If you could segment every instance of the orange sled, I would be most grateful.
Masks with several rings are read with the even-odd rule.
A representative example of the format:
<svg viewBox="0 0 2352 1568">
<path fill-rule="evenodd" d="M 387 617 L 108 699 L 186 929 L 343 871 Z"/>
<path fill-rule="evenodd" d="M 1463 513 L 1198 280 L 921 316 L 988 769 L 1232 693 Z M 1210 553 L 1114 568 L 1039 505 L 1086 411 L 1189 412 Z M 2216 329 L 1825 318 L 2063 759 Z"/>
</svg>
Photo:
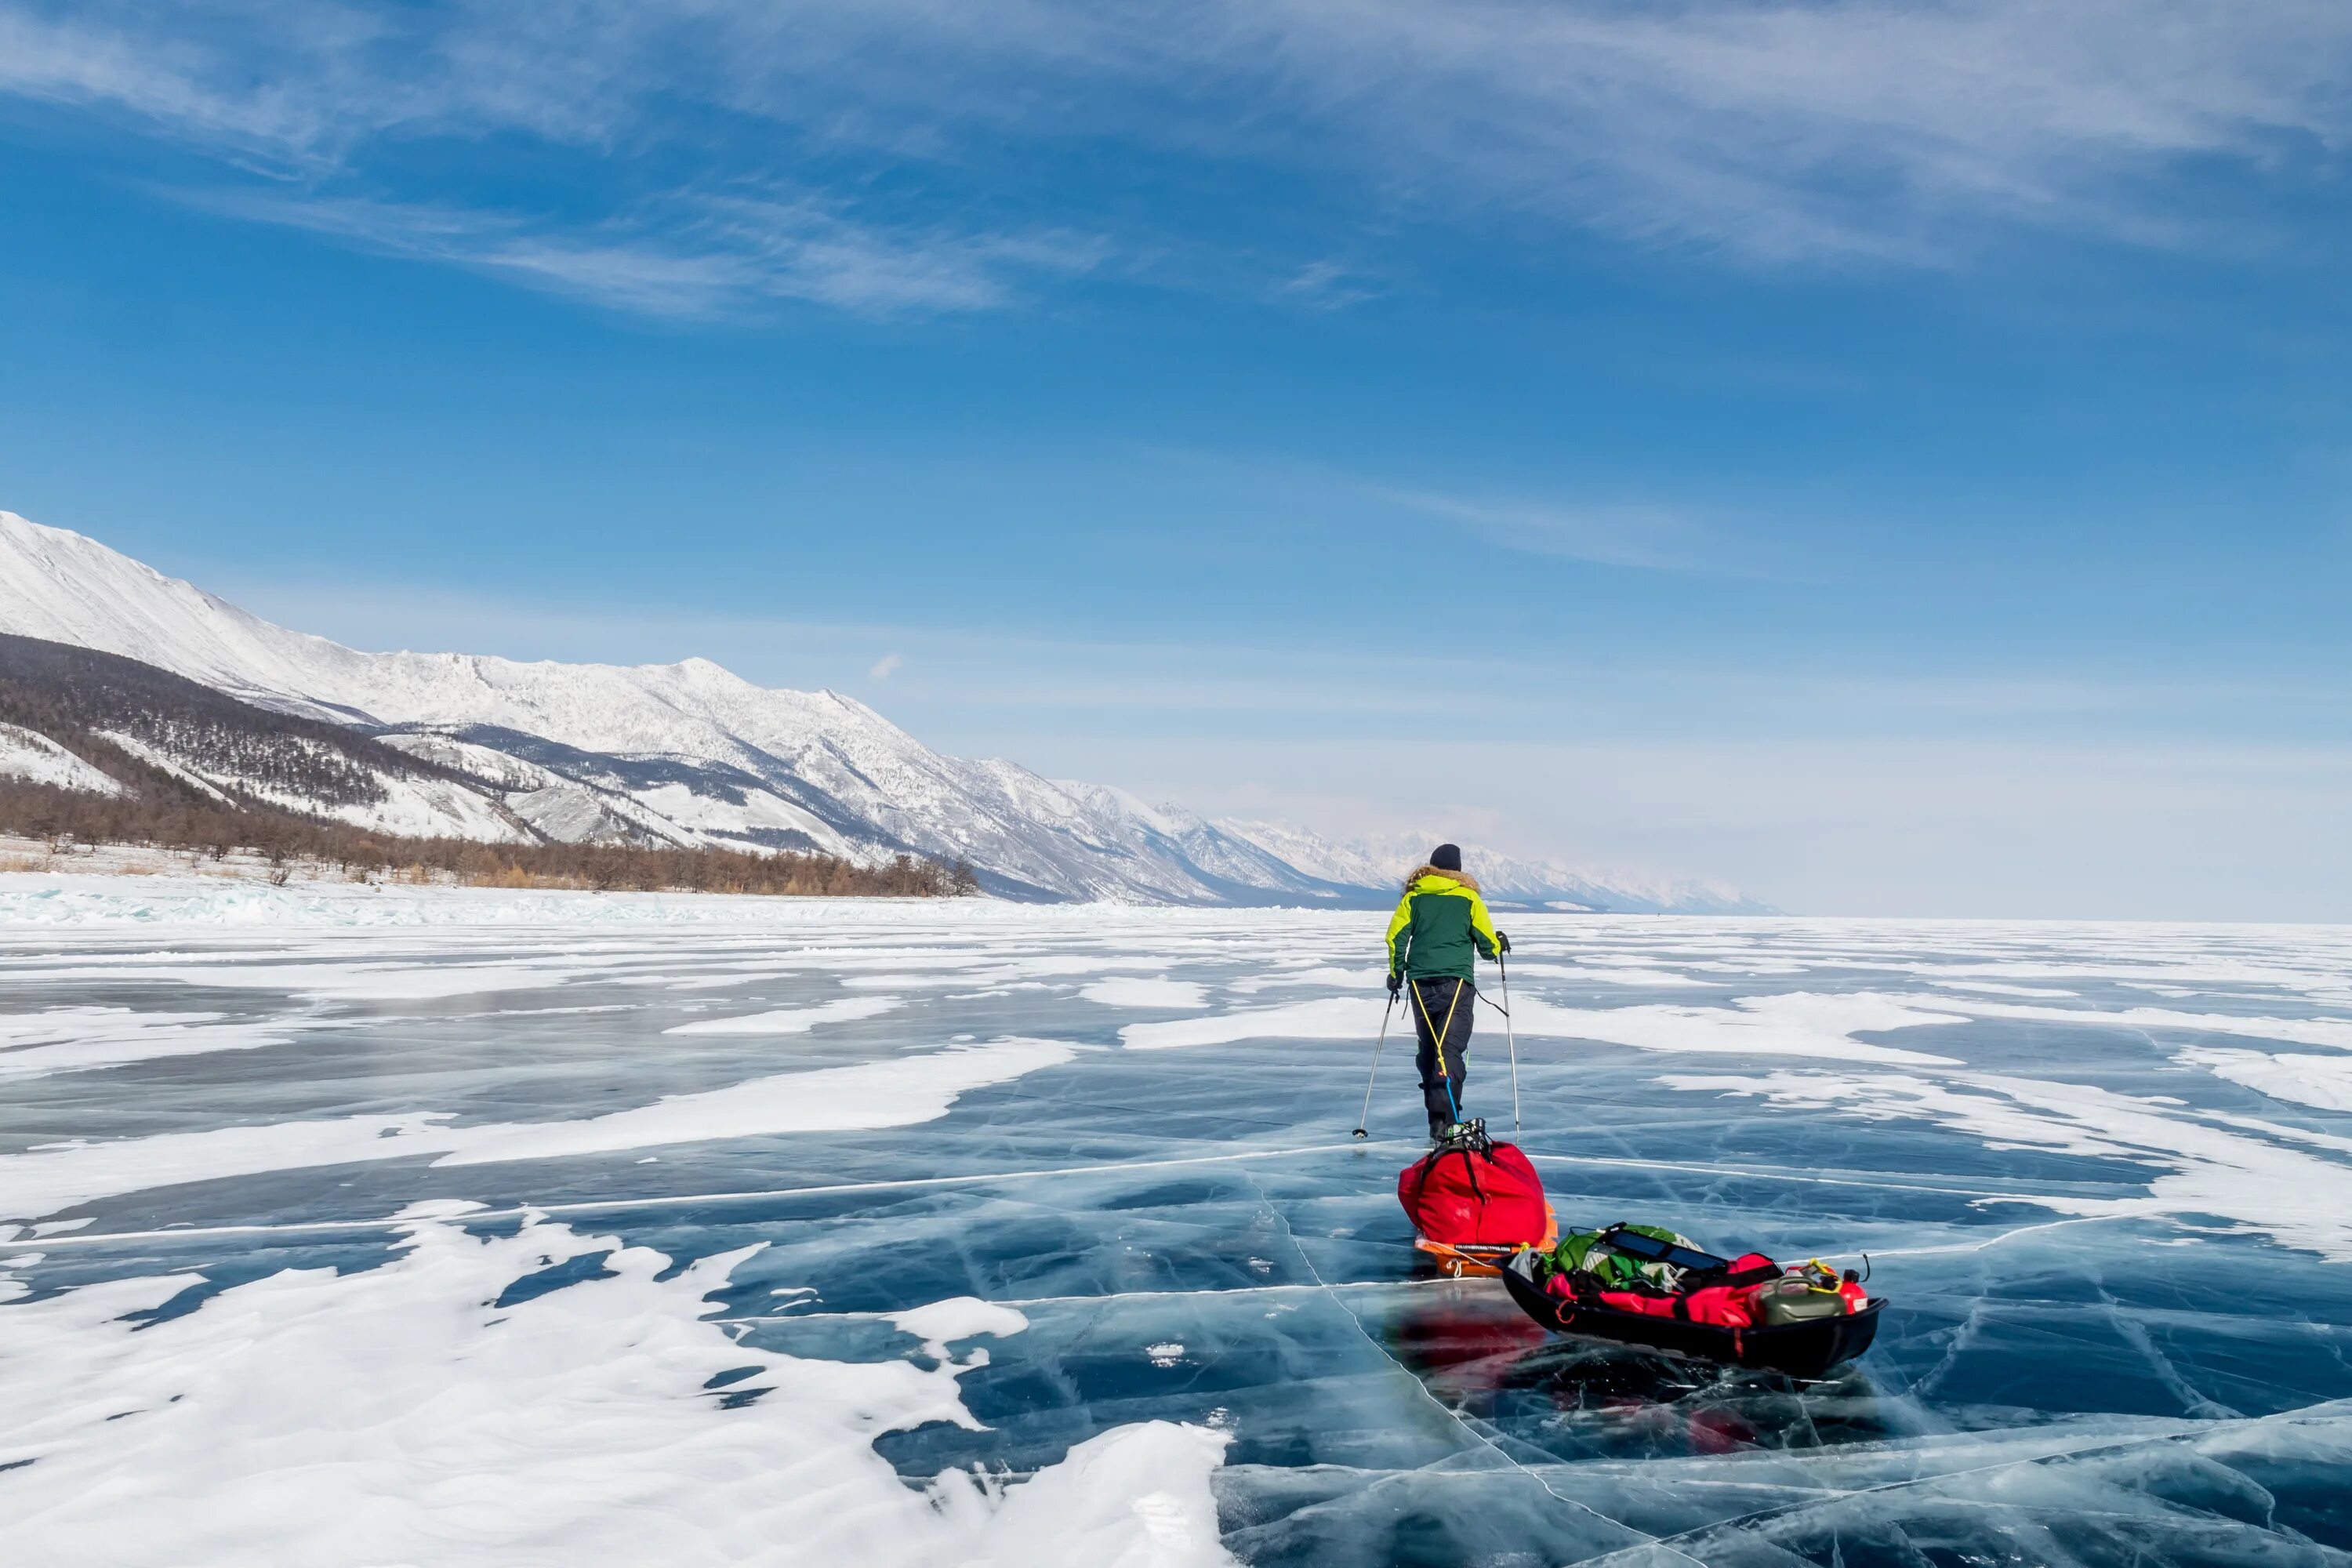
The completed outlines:
<svg viewBox="0 0 2352 1568">
<path fill-rule="evenodd" d="M 1454 1277 L 1498 1277 L 1514 1256 L 1531 1247 L 1548 1251 L 1558 1244 L 1558 1228 L 1556 1217 L 1548 1203 L 1545 1206 L 1546 1226 L 1542 1237 L 1534 1243 L 1491 1244 L 1476 1243 L 1448 1244 L 1417 1235 L 1413 1242 L 1416 1248 L 1433 1257 L 1443 1273 Z"/>
</svg>

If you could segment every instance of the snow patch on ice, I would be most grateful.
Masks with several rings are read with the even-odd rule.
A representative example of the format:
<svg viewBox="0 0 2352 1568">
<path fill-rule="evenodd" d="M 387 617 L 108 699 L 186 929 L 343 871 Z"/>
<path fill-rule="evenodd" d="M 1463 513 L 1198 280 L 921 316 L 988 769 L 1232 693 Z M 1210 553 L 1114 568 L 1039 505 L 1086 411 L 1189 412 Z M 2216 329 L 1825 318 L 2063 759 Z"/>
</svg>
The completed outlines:
<svg viewBox="0 0 2352 1568">
<path fill-rule="evenodd" d="M 1207 987 L 1202 984 L 1161 977 L 1110 977 L 1082 987 L 1078 994 L 1086 1000 L 1113 1007 L 1193 1009 L 1206 1006 Z"/>
<path fill-rule="evenodd" d="M 674 1036 L 765 1036 L 805 1033 L 821 1025 L 869 1018 L 898 1009 L 905 1005 L 896 997 L 845 997 L 814 1006 L 770 1011 L 758 1014 L 698 1021 L 669 1027 L 662 1033 Z"/>
<path fill-rule="evenodd" d="M 1521 1037 L 1591 1040 L 1649 1051 L 1794 1057 L 1919 1065 L 1958 1065 L 1950 1058 L 1868 1043 L 1853 1037 L 1855 1034 L 1962 1022 L 1958 1016 L 1904 1006 L 1885 997 L 1795 994 L 1739 999 L 1734 1008 L 1659 1005 L 1599 1009 L 1572 1008 L 1523 996 L 1515 1000 L 1514 1025 Z M 1122 1045 L 1133 1049 L 1181 1048 L 1261 1038 L 1371 1039 L 1381 1026 L 1384 1003 L 1374 997 L 1328 997 L 1207 1017 L 1129 1025 L 1120 1030 Z M 1500 1022 L 1482 1012 L 1482 1027 Z"/>
<path fill-rule="evenodd" d="M 581 1155 L 662 1145 L 782 1133 L 910 1125 L 943 1117 L 961 1094 L 1073 1060 L 1076 1047 L 1055 1041 L 1017 1038 L 807 1072 L 777 1075 L 707 1092 L 675 1096 L 644 1107 L 583 1121 L 467 1129 L 436 1164 L 454 1165 Z"/>
<path fill-rule="evenodd" d="M 889 972 L 871 974 L 844 974 L 839 977 L 839 984 L 845 988 L 870 989 L 942 989 L 975 984 L 976 976 L 967 972 L 929 973 Z"/>
<path fill-rule="evenodd" d="M 1225 1044 L 1260 1038 L 1369 1039 L 1381 1025 L 1381 1005 L 1368 998 L 1327 997 L 1271 1007 L 1242 1010 L 1207 1017 L 1131 1024 L 1120 1028 L 1120 1041 L 1129 1049 L 1151 1050 Z"/>
<path fill-rule="evenodd" d="M 0 1015 L 0 1079 L 105 1068 L 146 1060 L 276 1046 L 292 1039 L 292 1033 L 281 1027 L 224 1021 L 226 1016 L 218 1013 L 144 1013 L 119 1007 L 75 1006 L 52 1008 L 35 1014 Z"/>
<path fill-rule="evenodd" d="M 431 1000 L 460 995 L 558 986 L 580 977 L 580 970 L 526 963 L 395 965 L 342 963 L 253 964 L 216 961 L 201 964 L 123 963 L 118 964 L 16 971 L 11 978 L 55 983 L 93 979 L 271 992 L 354 1001 Z"/>
<path fill-rule="evenodd" d="M 1520 963 L 1512 964 L 1512 974 L 1525 978 L 1564 979 L 1571 981 L 1655 988 L 1706 988 L 1724 984 L 1636 963 Z"/>
<path fill-rule="evenodd" d="M 969 1296 L 937 1300 L 919 1307 L 887 1314 L 888 1321 L 901 1331 L 923 1342 L 926 1353 L 942 1363 L 950 1362 L 949 1348 L 950 1342 L 984 1335 L 1003 1338 L 1022 1332 L 1028 1327 L 1028 1319 L 1018 1310 Z M 977 1359 L 962 1363 L 967 1366 L 985 1364 L 985 1352 L 976 1352 Z"/>
<path fill-rule="evenodd" d="M 1951 980 L 1937 980 L 1930 982 L 1940 989 L 1982 994 L 2038 998 L 2069 998 L 2078 995 L 2077 992 L 2055 987 L 2019 985 L 1997 983 Z"/>
<path fill-rule="evenodd" d="M 1801 993 L 1738 998 L 1733 1008 L 1660 1005 L 1592 1010 L 1563 1007 L 1535 999 L 1517 1000 L 1513 1021 L 1518 1033 L 1544 1037 L 1591 1039 L 1647 1051 L 1699 1053 L 1752 1057 L 1791 1057 L 1930 1066 L 1958 1065 L 1953 1058 L 1864 1042 L 1856 1035 L 1962 1022 L 1951 1014 L 1924 1011 L 1881 997 Z"/>
<path fill-rule="evenodd" d="M 2152 1007 L 2134 1007 L 2116 1012 L 1983 1002 L 1963 997 L 1937 998 L 1932 1002 L 1976 1016 L 2137 1030 L 2164 1029 L 2236 1035 L 2302 1044 L 2352 1049 L 2352 1019 L 2322 1017 L 2299 1019 L 2201 1013 L 2193 1014 Z"/>
<path fill-rule="evenodd" d="M 2326 1159 L 2289 1143 L 2352 1154 L 2352 1141 L 2247 1118 L 2166 1109 L 2160 1102 L 2095 1087 L 1987 1074 L 1962 1074 L 1942 1083 L 1898 1074 L 1846 1077 L 1830 1073 L 1781 1070 L 1760 1076 L 1667 1076 L 1657 1080 L 1672 1089 L 1759 1096 L 1779 1108 L 1834 1111 L 1873 1120 L 1917 1120 L 1973 1134 L 1991 1149 L 2027 1149 L 2088 1158 L 2117 1159 L 2169 1170 L 2151 1182 L 2147 1200 L 2122 1201 L 2041 1196 L 2013 1200 L 2072 1214 L 2158 1213 L 2168 1215 L 2216 1215 L 2233 1221 L 2238 1230 L 2264 1235 L 2339 1262 L 2352 1261 L 2352 1209 L 2343 1202 L 2352 1161 Z"/>
<path fill-rule="evenodd" d="M 1298 986 L 1313 986 L 1370 993 L 1383 984 L 1384 967 L 1341 968 L 1331 964 L 1299 968 L 1236 981 L 1228 988 L 1236 994 L 1252 994 L 1273 989 Z"/>
<path fill-rule="evenodd" d="M 961 1094 L 1072 1060 L 1076 1047 L 1057 1041 L 1010 1038 L 991 1043 L 767 1078 L 583 1120 L 449 1127 L 446 1111 L 358 1116 L 50 1145 L 0 1158 L 0 1214 L 29 1218 L 102 1197 L 179 1184 L 338 1164 L 439 1155 L 438 1164 L 457 1165 L 616 1152 L 669 1144 L 777 1134 L 911 1125 L 942 1117 Z"/>
<path fill-rule="evenodd" d="M 2271 1099 L 2329 1110 L 2352 1112 L 2352 1056 L 2324 1056 L 2309 1054 L 2272 1054 L 2250 1050 L 2214 1048 L 2192 1048 L 2180 1052 L 2175 1059 L 2186 1065 L 2202 1067 L 2221 1078 L 2251 1089 Z"/>
<path fill-rule="evenodd" d="M 1225 1435 L 1161 1421 L 1114 1427 L 1010 1486 L 949 1470 L 920 1489 L 908 1488 L 871 1446 L 876 1436 L 940 1421 L 973 1427 L 951 1361 L 838 1363 L 739 1344 L 709 1319 L 733 1268 L 758 1247 L 704 1257 L 672 1273 L 663 1253 L 541 1222 L 506 1237 L 472 1236 L 422 1205 L 407 1212 L 394 1260 L 373 1270 L 289 1269 L 226 1289 L 193 1310 L 143 1328 L 128 1320 L 202 1282 L 194 1274 L 114 1279 L 11 1304 L 1 1354 L 0 1510 L 12 1518 L 12 1555 L 94 1568 L 153 1563 L 161 1542 L 174 1563 L 429 1563 L 446 1568 L 558 1562 L 581 1567 L 779 1559 L 816 1563 L 1223 1564 L 1209 1478 L 1222 1461 Z M 608 1273 L 499 1308 L 508 1285 L 554 1262 L 601 1254 Z M 23 1285 L 0 1278 L 0 1300 L 23 1297 Z"/>
</svg>

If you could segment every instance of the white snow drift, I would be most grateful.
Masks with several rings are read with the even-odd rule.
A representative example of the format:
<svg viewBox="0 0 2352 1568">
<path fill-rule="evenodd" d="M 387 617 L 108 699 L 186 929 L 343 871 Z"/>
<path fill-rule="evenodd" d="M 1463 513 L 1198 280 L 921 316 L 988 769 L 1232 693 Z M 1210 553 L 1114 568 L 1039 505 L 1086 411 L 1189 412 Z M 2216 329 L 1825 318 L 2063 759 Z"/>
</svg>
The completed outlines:
<svg viewBox="0 0 2352 1568">
<path fill-rule="evenodd" d="M 663 1254 L 541 1222 L 506 1237 L 468 1236 L 455 1222 L 474 1205 L 443 1203 L 407 1210 L 396 1259 L 363 1273 L 295 1268 L 228 1289 L 190 1311 L 143 1330 L 130 1319 L 205 1282 L 195 1275 L 123 1278 L 7 1307 L 0 1344 L 0 1494 L 13 1561 L 97 1567 L 275 1562 L 341 1568 L 409 1562 L 440 1568 L 749 1563 L 1043 1564 L 1056 1567 L 1225 1564 L 1209 1480 L 1228 1439 L 1204 1428 L 1153 1421 L 1108 1429 L 1024 1481 L 1002 1489 L 956 1470 L 910 1489 L 870 1446 L 877 1436 L 940 1420 L 971 1427 L 956 1380 L 984 1359 L 950 1360 L 946 1342 L 1022 1331 L 1019 1313 L 950 1300 L 901 1316 L 940 1358 L 937 1366 L 802 1359 L 734 1342 L 706 1300 L 756 1247 L 699 1258 L 667 1278 Z M 497 1306 L 509 1284 L 551 1264 L 599 1254 L 611 1275 Z M 735 1408 L 722 1408 L 711 1379 L 748 1369 Z M 0 1303 L 23 1289 L 0 1272 Z"/>
</svg>

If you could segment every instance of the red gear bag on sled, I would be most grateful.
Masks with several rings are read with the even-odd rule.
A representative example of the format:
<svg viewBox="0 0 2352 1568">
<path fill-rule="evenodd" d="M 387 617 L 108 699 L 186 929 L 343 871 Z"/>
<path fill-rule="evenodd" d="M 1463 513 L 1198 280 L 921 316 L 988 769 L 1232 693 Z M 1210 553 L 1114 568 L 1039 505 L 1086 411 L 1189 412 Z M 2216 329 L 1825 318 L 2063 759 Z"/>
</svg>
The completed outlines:
<svg viewBox="0 0 2352 1568">
<path fill-rule="evenodd" d="M 1417 1247 L 1436 1256 L 1451 1273 L 1496 1273 L 1502 1259 L 1521 1247 L 1553 1245 L 1558 1226 L 1533 1165 L 1515 1145 L 1487 1142 L 1481 1137 L 1469 1143 L 1442 1147 L 1400 1173 L 1397 1195 L 1415 1227 Z"/>
<path fill-rule="evenodd" d="M 1742 1289 L 1720 1285 L 1704 1288 L 1683 1295 L 1653 1295 L 1631 1291 L 1601 1291 L 1596 1297 L 1601 1305 L 1619 1311 L 1669 1318 L 1727 1328 L 1745 1329 L 1753 1325 L 1753 1318 Z"/>
</svg>

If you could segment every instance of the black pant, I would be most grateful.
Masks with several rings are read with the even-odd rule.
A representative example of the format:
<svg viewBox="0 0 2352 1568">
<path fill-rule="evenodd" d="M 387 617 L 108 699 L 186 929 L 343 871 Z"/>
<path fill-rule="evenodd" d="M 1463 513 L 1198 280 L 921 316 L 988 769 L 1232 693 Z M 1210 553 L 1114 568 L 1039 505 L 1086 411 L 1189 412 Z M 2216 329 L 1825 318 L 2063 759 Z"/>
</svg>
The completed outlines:
<svg viewBox="0 0 2352 1568">
<path fill-rule="evenodd" d="M 1473 984 L 1450 977 L 1412 979 L 1406 988 L 1406 1005 L 1412 1010 L 1418 1042 L 1417 1061 L 1425 1104 L 1433 1129 L 1461 1120 L 1466 1073 L 1465 1053 L 1472 1031 L 1476 996 Z"/>
</svg>

